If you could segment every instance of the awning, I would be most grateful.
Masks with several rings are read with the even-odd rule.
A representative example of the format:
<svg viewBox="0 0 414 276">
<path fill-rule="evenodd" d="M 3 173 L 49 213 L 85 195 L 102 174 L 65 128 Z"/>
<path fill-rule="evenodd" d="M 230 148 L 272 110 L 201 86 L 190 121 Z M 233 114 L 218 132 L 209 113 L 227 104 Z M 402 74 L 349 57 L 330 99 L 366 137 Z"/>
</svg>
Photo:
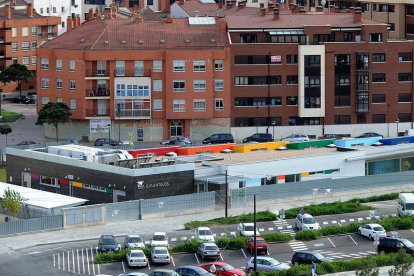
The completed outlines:
<svg viewBox="0 0 414 276">
<path fill-rule="evenodd" d="M 269 31 L 269 34 L 272 35 L 280 36 L 283 35 L 305 35 L 305 32 L 302 30 L 275 30 L 273 31 Z"/>
<path fill-rule="evenodd" d="M 209 176 L 203 176 L 195 177 L 195 181 L 204 182 L 208 182 L 209 184 L 213 184 L 222 185 L 226 184 L 225 177 L 225 175 L 213 175 Z M 227 183 L 230 183 L 243 181 L 247 181 L 251 178 L 248 178 L 240 176 L 228 176 L 227 179 Z"/>
</svg>

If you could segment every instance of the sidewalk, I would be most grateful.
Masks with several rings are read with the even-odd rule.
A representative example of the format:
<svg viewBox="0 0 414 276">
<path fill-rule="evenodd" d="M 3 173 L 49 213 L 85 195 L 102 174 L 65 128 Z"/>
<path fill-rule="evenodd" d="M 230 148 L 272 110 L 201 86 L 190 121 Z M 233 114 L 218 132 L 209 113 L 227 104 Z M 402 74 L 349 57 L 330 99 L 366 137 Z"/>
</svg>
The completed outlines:
<svg viewBox="0 0 414 276">
<path fill-rule="evenodd" d="M 379 276 L 389 276 L 389 270 L 393 268 L 392 266 L 386 266 L 384 267 L 380 267 L 379 272 Z M 356 271 L 347 271 L 349 272 L 345 272 L 330 274 L 324 274 L 327 275 L 344 276 L 352 276 L 356 275 L 355 272 Z M 411 275 L 413 275 L 414 273 L 414 267 L 412 268 L 411 268 L 408 274 Z"/>
</svg>

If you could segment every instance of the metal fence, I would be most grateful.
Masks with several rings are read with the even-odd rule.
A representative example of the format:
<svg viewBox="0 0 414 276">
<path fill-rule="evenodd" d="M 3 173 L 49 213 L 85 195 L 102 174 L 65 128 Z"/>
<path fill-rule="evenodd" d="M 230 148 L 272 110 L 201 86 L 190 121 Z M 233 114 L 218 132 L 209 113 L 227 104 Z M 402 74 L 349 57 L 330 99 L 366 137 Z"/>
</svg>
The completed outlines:
<svg viewBox="0 0 414 276">
<path fill-rule="evenodd" d="M 21 233 L 29 232 L 46 230 L 63 228 L 63 222 L 62 215 L 53 215 L 55 216 L 39 217 L 41 218 L 24 219 L 6 222 L 0 223 L 0 235 L 7 235 Z"/>
</svg>

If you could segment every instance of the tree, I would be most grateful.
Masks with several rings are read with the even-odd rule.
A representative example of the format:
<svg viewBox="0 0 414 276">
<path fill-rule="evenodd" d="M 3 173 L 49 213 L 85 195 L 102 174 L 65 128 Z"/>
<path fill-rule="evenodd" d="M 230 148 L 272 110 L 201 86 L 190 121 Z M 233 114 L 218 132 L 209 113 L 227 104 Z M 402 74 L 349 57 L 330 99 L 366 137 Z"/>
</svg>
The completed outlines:
<svg viewBox="0 0 414 276">
<path fill-rule="evenodd" d="M 362 259 L 363 263 L 363 268 L 361 269 L 356 270 L 356 276 L 378 276 L 379 274 L 379 269 L 380 268 L 376 267 L 376 262 L 372 259 L 374 258 L 364 258 Z"/>
<path fill-rule="evenodd" d="M 69 116 L 71 115 L 70 108 L 65 103 L 59 102 L 57 103 L 49 102 L 40 110 L 38 114 L 38 118 L 36 122 L 36 125 L 42 125 L 45 123 L 49 125 L 53 125 L 55 127 L 56 133 L 56 141 L 58 141 L 58 125 L 69 121 Z"/>
<path fill-rule="evenodd" d="M 2 124 L 4 125 L 0 125 L 0 134 L 2 135 L 6 135 L 6 147 L 7 145 L 7 135 L 11 133 L 12 132 L 12 128 L 7 124 Z"/>
<path fill-rule="evenodd" d="M 389 276 L 408 276 L 412 265 L 411 262 L 411 255 L 407 254 L 405 250 L 400 250 L 396 258 L 396 262 L 394 266 L 394 268 L 389 270 Z"/>
<path fill-rule="evenodd" d="M 19 211 L 20 211 L 22 203 L 26 200 L 21 196 L 19 192 L 12 190 L 8 188 L 4 191 L 4 195 L 0 198 L 0 201 L 1 207 L 11 214 L 11 215 L 16 216 Z"/>
<path fill-rule="evenodd" d="M 0 82 L 1 82 L 5 84 L 15 82 L 19 91 L 21 97 L 22 83 L 27 83 L 33 76 L 33 74 L 29 71 L 25 65 L 17 64 L 17 63 L 11 65 L 4 70 L 0 72 Z"/>
</svg>

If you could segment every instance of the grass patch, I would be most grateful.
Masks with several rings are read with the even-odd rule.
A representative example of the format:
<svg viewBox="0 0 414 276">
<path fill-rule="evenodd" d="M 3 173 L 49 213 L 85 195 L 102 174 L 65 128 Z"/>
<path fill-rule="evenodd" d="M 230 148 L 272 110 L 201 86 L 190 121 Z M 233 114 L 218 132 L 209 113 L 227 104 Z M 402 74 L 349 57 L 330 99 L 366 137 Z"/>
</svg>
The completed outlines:
<svg viewBox="0 0 414 276">
<path fill-rule="evenodd" d="M 23 117 L 23 114 L 9 111 L 2 111 L 1 114 L 3 117 L 0 121 L 2 123 L 7 123 L 14 122 Z"/>
<path fill-rule="evenodd" d="M 101 253 L 97 254 L 94 259 L 94 263 L 97 264 L 107 263 L 114 262 L 120 262 L 126 260 L 126 254 L 128 251 L 128 249 L 121 249 L 121 250 L 117 252 L 113 252 Z"/>
<path fill-rule="evenodd" d="M 6 167 L 4 166 L 0 166 L 0 182 L 7 182 L 6 173 Z"/>
</svg>

